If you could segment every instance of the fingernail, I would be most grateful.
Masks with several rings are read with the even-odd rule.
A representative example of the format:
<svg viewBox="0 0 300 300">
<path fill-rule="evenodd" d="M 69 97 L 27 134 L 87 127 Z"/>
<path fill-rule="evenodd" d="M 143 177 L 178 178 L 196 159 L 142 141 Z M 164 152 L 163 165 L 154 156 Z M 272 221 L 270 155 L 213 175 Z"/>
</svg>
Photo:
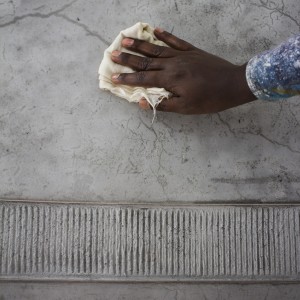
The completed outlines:
<svg viewBox="0 0 300 300">
<path fill-rule="evenodd" d="M 112 52 L 112 56 L 117 57 L 121 54 L 121 51 L 115 50 Z"/>
<path fill-rule="evenodd" d="M 130 46 L 133 45 L 134 41 L 134 40 L 129 38 L 125 38 L 124 40 L 123 38 L 122 44 L 126 46 Z"/>
<path fill-rule="evenodd" d="M 117 80 L 120 75 L 121 74 L 114 74 L 113 76 L 112 74 L 112 79 L 115 80 Z"/>
<path fill-rule="evenodd" d="M 156 29 L 155 27 L 155 31 L 159 33 L 161 33 L 165 31 L 161 28 L 157 27 Z"/>
<path fill-rule="evenodd" d="M 146 110 L 150 109 L 150 105 L 145 98 L 142 98 L 139 102 L 140 107 L 145 110 Z"/>
</svg>

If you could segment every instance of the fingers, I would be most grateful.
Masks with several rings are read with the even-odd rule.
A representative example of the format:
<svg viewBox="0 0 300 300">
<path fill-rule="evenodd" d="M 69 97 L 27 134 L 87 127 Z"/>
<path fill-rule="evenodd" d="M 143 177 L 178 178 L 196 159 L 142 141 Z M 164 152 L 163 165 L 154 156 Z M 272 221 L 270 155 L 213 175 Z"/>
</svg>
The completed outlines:
<svg viewBox="0 0 300 300">
<path fill-rule="evenodd" d="M 144 98 L 142 98 L 139 102 L 139 107 L 144 110 L 148 110 L 152 108 L 151 107 L 147 100 Z"/>
<path fill-rule="evenodd" d="M 174 53 L 174 50 L 168 47 L 161 46 L 157 45 L 141 40 L 129 38 L 126 38 L 122 40 L 122 46 L 126 47 L 126 48 L 135 52 L 137 52 L 149 57 L 172 57 Z"/>
<path fill-rule="evenodd" d="M 165 86 L 165 84 L 163 76 L 161 76 L 161 71 L 139 71 L 141 72 L 128 73 L 114 74 L 112 77 L 112 81 L 117 84 L 129 85 L 131 86 L 152 87 L 161 87 Z"/>
<path fill-rule="evenodd" d="M 159 70 L 163 69 L 162 64 L 162 60 L 157 58 L 155 59 L 151 57 L 144 57 L 138 56 L 123 52 L 117 51 L 113 51 L 112 54 L 112 60 L 117 63 L 123 65 L 130 67 L 135 70 L 139 71 L 154 70 Z"/>
<path fill-rule="evenodd" d="M 176 49 L 178 50 L 185 51 L 195 49 L 195 47 L 189 43 L 175 36 L 170 33 L 159 28 L 156 28 L 154 32 L 157 38 L 162 41 L 164 42 L 171 47 Z"/>
</svg>

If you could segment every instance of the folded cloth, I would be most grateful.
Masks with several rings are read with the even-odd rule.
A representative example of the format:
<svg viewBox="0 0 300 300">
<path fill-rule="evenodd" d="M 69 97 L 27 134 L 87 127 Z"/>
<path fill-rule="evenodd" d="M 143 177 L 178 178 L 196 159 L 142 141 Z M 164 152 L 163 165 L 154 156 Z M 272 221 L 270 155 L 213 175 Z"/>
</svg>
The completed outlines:
<svg viewBox="0 0 300 300">
<path fill-rule="evenodd" d="M 99 68 L 99 85 L 101 89 L 110 91 L 112 93 L 131 102 L 139 102 L 140 98 L 145 98 L 152 107 L 155 115 L 155 107 L 164 99 L 169 97 L 171 93 L 162 88 L 153 87 L 149 88 L 128 86 L 126 85 L 117 85 L 112 82 L 111 79 L 112 74 L 117 73 L 129 73 L 136 72 L 131 68 L 114 63 L 111 59 L 111 55 L 112 51 L 117 50 L 124 52 L 131 53 L 135 55 L 144 56 L 122 47 L 121 42 L 126 37 L 136 38 L 142 40 L 162 46 L 168 46 L 161 41 L 157 40 L 154 34 L 154 29 L 147 24 L 139 22 L 133 26 L 122 31 L 119 34 L 113 42 L 104 52 L 104 56 Z"/>
</svg>

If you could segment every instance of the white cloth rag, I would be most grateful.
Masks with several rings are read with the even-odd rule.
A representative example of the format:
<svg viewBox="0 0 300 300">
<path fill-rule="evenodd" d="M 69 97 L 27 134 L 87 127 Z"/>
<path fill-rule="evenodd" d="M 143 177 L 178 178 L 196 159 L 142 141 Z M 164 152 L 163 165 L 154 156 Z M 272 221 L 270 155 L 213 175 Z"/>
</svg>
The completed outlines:
<svg viewBox="0 0 300 300">
<path fill-rule="evenodd" d="M 131 73 L 135 71 L 129 67 L 114 63 L 111 59 L 111 55 L 112 51 L 117 50 L 141 56 L 143 55 L 130 51 L 121 45 L 121 41 L 126 37 L 136 38 L 142 40 L 161 46 L 167 46 L 165 43 L 157 39 L 154 34 L 154 29 L 147 24 L 139 22 L 133 26 L 122 31 L 119 34 L 113 42 L 104 52 L 104 56 L 99 68 L 99 85 L 101 89 L 110 91 L 112 93 L 131 102 L 139 102 L 140 98 L 145 98 L 152 107 L 155 115 L 155 107 L 164 99 L 169 97 L 171 93 L 162 88 L 153 87 L 149 88 L 128 86 L 126 85 L 117 85 L 112 82 L 111 79 L 112 74 L 117 73 Z"/>
</svg>

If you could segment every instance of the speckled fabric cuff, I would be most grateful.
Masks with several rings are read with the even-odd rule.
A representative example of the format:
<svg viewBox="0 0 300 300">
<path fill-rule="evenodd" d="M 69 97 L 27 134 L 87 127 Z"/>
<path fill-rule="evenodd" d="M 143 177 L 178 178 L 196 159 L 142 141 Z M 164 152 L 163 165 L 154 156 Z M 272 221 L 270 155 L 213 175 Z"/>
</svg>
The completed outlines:
<svg viewBox="0 0 300 300">
<path fill-rule="evenodd" d="M 300 34 L 289 39 L 287 42 L 283 43 L 276 48 L 262 53 L 254 57 L 248 62 L 246 70 L 246 76 L 249 87 L 255 96 L 260 99 L 269 100 L 274 100 L 291 97 L 300 94 Z"/>
</svg>

